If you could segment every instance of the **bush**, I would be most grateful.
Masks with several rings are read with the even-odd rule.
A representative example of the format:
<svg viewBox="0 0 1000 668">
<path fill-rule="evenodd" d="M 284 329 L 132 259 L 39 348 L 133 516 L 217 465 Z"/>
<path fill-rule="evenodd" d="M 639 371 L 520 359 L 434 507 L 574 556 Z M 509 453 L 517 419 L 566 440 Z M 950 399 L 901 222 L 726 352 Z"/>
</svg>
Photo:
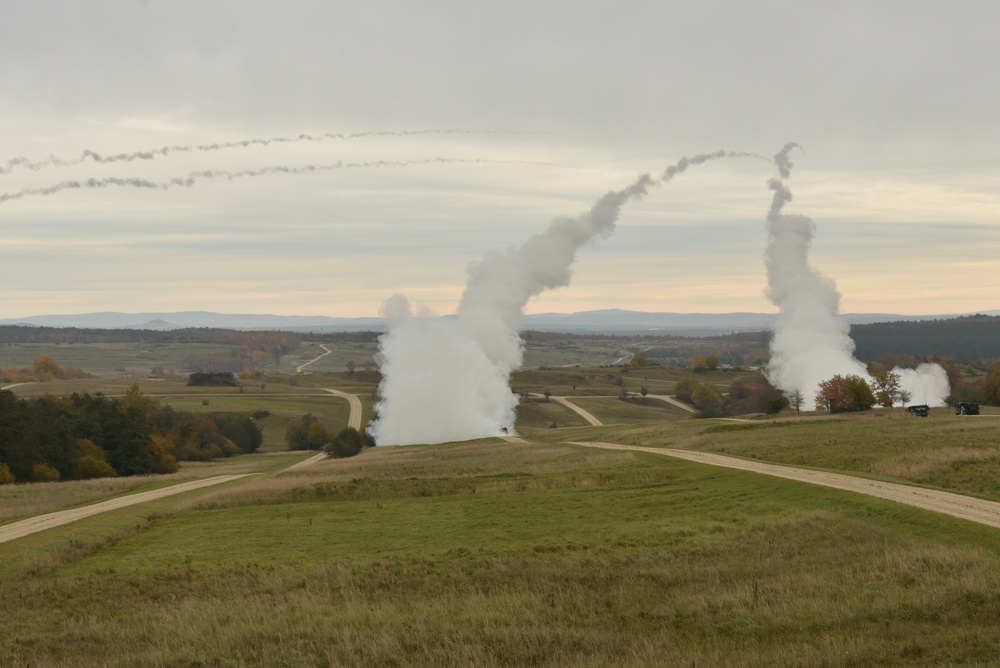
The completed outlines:
<svg viewBox="0 0 1000 668">
<path fill-rule="evenodd" d="M 53 482 L 58 481 L 61 477 L 59 472 L 53 467 L 44 463 L 34 463 L 32 466 L 32 482 Z"/>
<path fill-rule="evenodd" d="M 91 455 L 84 455 L 78 460 L 75 471 L 75 478 L 80 480 L 111 477 L 116 477 L 117 473 L 113 467 L 106 461 Z"/>
<path fill-rule="evenodd" d="M 312 413 L 307 413 L 301 418 L 290 421 L 286 428 L 285 438 L 289 450 L 306 450 L 322 448 L 329 440 L 325 428 Z M 313 425 L 319 425 L 318 429 L 313 429 Z"/>
<path fill-rule="evenodd" d="M 234 373 L 220 372 L 207 373 L 205 372 L 195 372 L 190 374 L 187 386 L 215 386 L 228 387 L 237 385 L 237 381 Z"/>
<path fill-rule="evenodd" d="M 16 482 L 15 477 L 6 463 L 0 463 L 0 485 L 7 484 L 12 484 Z"/>
<path fill-rule="evenodd" d="M 239 452 L 233 454 L 256 452 L 262 444 L 263 436 L 260 427 L 248 416 L 235 413 L 216 413 L 211 415 L 219 433 L 237 447 Z M 227 450 L 224 444 L 223 451 Z"/>
<path fill-rule="evenodd" d="M 367 443 L 365 436 L 360 432 L 352 427 L 346 427 L 340 431 L 328 445 L 323 450 L 332 457 L 339 458 L 351 457 L 360 453 Z"/>
</svg>

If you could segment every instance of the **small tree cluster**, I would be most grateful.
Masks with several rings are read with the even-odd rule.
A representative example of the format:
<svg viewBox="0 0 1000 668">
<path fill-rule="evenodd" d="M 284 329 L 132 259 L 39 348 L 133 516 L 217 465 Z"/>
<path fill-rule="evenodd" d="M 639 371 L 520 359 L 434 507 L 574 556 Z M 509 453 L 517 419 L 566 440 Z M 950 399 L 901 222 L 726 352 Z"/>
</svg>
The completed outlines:
<svg viewBox="0 0 1000 668">
<path fill-rule="evenodd" d="M 7 383 L 46 382 L 57 380 L 65 380 L 90 377 L 92 375 L 74 367 L 62 367 L 50 356 L 44 355 L 35 359 L 30 367 L 20 366 L 5 367 L 0 370 L 0 382 Z"/>
<path fill-rule="evenodd" d="M 336 434 L 333 440 L 325 446 L 324 451 L 330 456 L 336 458 L 344 458 L 353 456 L 358 454 L 366 447 L 374 447 L 375 444 L 373 439 L 367 431 L 359 431 L 352 427 L 346 427 Z"/>
<path fill-rule="evenodd" d="M 700 372 L 708 370 L 713 370 L 717 369 L 720 363 L 720 358 L 715 355 L 696 355 L 691 362 L 691 368 L 693 371 Z"/>
<path fill-rule="evenodd" d="M 44 396 L 32 399 L 20 399 L 7 390 L 0 393 L 0 482 L 29 482 L 176 472 L 178 459 L 202 460 L 257 450 L 262 443 L 262 433 L 248 415 L 220 413 L 210 415 L 178 412 L 143 395 L 137 386 L 132 386 L 122 399 L 76 393 L 68 397 Z"/>
<path fill-rule="evenodd" d="M 678 399 L 691 404 L 699 409 L 699 414 L 703 417 L 715 417 L 722 414 L 724 402 L 714 383 L 708 382 L 700 382 L 693 378 L 686 378 L 678 381 L 675 386 L 675 393 Z"/>
<path fill-rule="evenodd" d="M 836 375 L 830 379 L 821 383 L 815 398 L 817 408 L 833 413 L 863 411 L 869 410 L 876 404 L 876 399 L 872 389 L 864 379 L 856 375 Z"/>
<path fill-rule="evenodd" d="M 332 439 L 325 425 L 312 413 L 307 413 L 303 417 L 290 421 L 286 428 L 285 440 L 289 450 L 322 450 Z"/>
<path fill-rule="evenodd" d="M 748 382 L 741 380 L 734 381 L 730 387 L 729 400 L 726 407 L 728 414 L 744 414 L 759 413 L 776 414 L 790 405 L 789 399 L 784 396 L 780 391 L 768 382 L 765 378 L 761 377 L 759 382 Z"/>
<path fill-rule="evenodd" d="M 648 357 L 645 352 L 641 352 L 632 357 L 630 362 L 630 366 L 638 368 L 644 368 L 650 365 L 650 361 Z"/>
</svg>

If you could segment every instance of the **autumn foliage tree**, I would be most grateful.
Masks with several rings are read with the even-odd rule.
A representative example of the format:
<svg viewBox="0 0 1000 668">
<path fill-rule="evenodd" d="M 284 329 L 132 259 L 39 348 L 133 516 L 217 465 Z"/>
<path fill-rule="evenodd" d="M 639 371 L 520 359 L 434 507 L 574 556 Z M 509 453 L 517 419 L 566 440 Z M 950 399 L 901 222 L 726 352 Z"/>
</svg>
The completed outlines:
<svg viewBox="0 0 1000 668">
<path fill-rule="evenodd" d="M 832 413 L 862 411 L 869 410 L 875 405 L 876 400 L 871 388 L 864 379 L 856 375 L 836 375 L 830 379 L 821 383 L 815 398 L 817 409 L 826 410 Z"/>
<path fill-rule="evenodd" d="M 708 370 L 713 370 L 717 369 L 720 363 L 720 357 L 713 355 L 698 355 L 692 358 L 691 369 L 697 372 Z"/>
</svg>

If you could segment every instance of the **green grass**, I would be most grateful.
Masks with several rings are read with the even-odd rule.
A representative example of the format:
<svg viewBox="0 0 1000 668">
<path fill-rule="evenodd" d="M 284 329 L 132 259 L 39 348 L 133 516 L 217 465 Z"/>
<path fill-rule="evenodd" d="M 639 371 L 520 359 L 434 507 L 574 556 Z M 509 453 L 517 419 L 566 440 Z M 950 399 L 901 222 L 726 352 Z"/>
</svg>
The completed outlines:
<svg viewBox="0 0 1000 668">
<path fill-rule="evenodd" d="M 596 417 L 604 424 L 625 423 L 630 424 L 688 419 L 692 417 L 691 413 L 671 404 L 650 397 L 630 396 L 630 400 L 624 401 L 616 397 L 591 398 L 585 397 L 573 397 L 573 402 Z"/>
<path fill-rule="evenodd" d="M 900 480 L 1000 501 L 1000 420 L 987 416 L 976 418 L 956 416 L 946 409 L 939 409 L 928 418 L 915 418 L 898 409 L 887 411 L 819 418 L 788 418 L 750 423 L 692 420 L 668 424 L 632 425 L 584 430 L 558 436 L 568 440 L 601 440 L 633 445 L 694 449 L 780 463 L 856 473 L 891 480 Z M 532 436 L 548 440 L 553 437 L 541 431 L 530 431 Z"/>
<path fill-rule="evenodd" d="M 612 452 L 555 445 L 490 443 L 378 449 L 349 460 L 328 460 L 312 471 L 242 484 L 137 512 L 108 515 L 99 529 L 82 521 L 56 541 L 51 532 L 24 540 L 21 552 L 34 555 L 1 570 L 5 605 L 0 611 L 0 665 L 115 666 L 544 665 L 725 665 L 729 666 L 990 665 L 1000 656 L 1000 531 L 862 496 L 642 453 Z M 0 546 L 0 555 L 10 554 L 15 543 Z"/>
<path fill-rule="evenodd" d="M 1000 531 L 856 494 L 652 455 L 566 446 L 560 441 L 593 440 L 708 451 L 915 482 L 996 498 L 1000 467 L 999 419 L 958 418 L 941 409 L 925 420 L 896 413 L 734 422 L 698 420 L 652 399 L 645 405 L 617 400 L 617 368 L 519 372 L 515 390 L 568 395 L 610 425 L 590 428 L 573 411 L 552 401 L 522 400 L 517 429 L 535 442 L 515 445 L 494 438 L 472 443 L 384 448 L 276 476 L 262 475 L 81 521 L 0 545 L 0 666 L 320 666 L 345 665 L 539 666 L 706 665 L 747 666 L 992 666 L 1000 661 Z M 192 410 L 273 410 L 268 440 L 283 439 L 284 418 L 308 411 L 346 421 L 346 401 L 316 394 L 316 388 L 335 387 L 360 394 L 370 415 L 373 385 L 342 371 L 266 378 L 264 384 L 207 396 L 173 381 L 143 384 L 143 391 Z M 267 452 L 214 464 L 185 465 L 177 476 L 199 477 L 217 472 L 276 472 L 294 458 Z M 668 394 L 682 370 L 650 369 L 626 374 L 628 388 Z M 28 514 L 37 511 L 47 490 L 17 485 L 39 493 L 0 497 Z M 82 488 L 49 505 L 57 508 L 120 492 Z M 594 376 L 573 390 L 574 373 Z M 124 380 L 106 379 L 104 387 L 128 387 Z M 726 374 L 701 376 L 724 385 Z"/>
</svg>

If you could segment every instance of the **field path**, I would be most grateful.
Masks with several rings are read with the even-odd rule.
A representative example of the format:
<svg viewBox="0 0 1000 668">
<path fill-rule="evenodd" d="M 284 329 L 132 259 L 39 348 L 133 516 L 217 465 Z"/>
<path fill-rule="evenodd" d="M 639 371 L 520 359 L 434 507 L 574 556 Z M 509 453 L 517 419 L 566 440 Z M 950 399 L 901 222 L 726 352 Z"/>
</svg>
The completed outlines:
<svg viewBox="0 0 1000 668">
<path fill-rule="evenodd" d="M 316 362 L 320 359 L 328 355 L 332 354 L 332 351 L 327 346 L 323 344 L 319 344 L 319 347 L 326 351 L 313 359 L 302 364 L 296 367 L 296 373 L 302 373 L 303 369 L 308 366 Z"/>
<path fill-rule="evenodd" d="M 551 396 L 548 398 L 569 408 L 581 416 L 592 426 L 603 426 L 603 423 L 595 416 L 571 401 L 575 397 L 561 396 Z M 679 401 L 672 396 L 666 395 L 648 395 L 648 398 L 659 399 L 693 414 L 697 414 L 697 410 L 690 406 Z M 610 395 L 603 397 L 583 397 L 586 398 L 617 398 Z M 533 394 L 531 396 L 541 397 L 545 395 Z"/>
<path fill-rule="evenodd" d="M 603 423 L 599 419 L 589 412 L 577 405 L 571 402 L 568 397 L 558 396 L 549 396 L 552 400 L 571 409 L 585 419 L 591 426 L 603 426 Z"/>
<path fill-rule="evenodd" d="M 337 397 L 343 398 L 348 400 L 350 408 L 350 413 L 348 422 L 348 426 L 352 427 L 360 431 L 361 427 L 362 413 L 362 405 L 359 397 L 355 394 L 348 393 L 333 389 L 327 388 L 318 388 Z"/>
<path fill-rule="evenodd" d="M 145 492 L 119 497 L 102 502 L 82 507 L 59 511 L 33 517 L 6 525 L 0 526 L 0 543 L 16 539 L 36 532 L 63 525 L 91 516 L 170 496 L 227 482 L 245 477 L 251 474 L 234 474 L 201 479 Z"/>
<path fill-rule="evenodd" d="M 649 398 L 661 400 L 693 414 L 697 414 L 697 409 L 676 399 L 674 396 L 666 395 L 648 395 Z"/>
<path fill-rule="evenodd" d="M 861 478 L 847 475 L 751 461 L 711 453 L 595 442 L 577 442 L 573 445 L 622 450 L 634 450 L 674 457 L 700 463 L 759 473 L 864 494 L 913 506 L 994 527 L 1000 528 L 1000 503 L 937 490 Z"/>
</svg>

